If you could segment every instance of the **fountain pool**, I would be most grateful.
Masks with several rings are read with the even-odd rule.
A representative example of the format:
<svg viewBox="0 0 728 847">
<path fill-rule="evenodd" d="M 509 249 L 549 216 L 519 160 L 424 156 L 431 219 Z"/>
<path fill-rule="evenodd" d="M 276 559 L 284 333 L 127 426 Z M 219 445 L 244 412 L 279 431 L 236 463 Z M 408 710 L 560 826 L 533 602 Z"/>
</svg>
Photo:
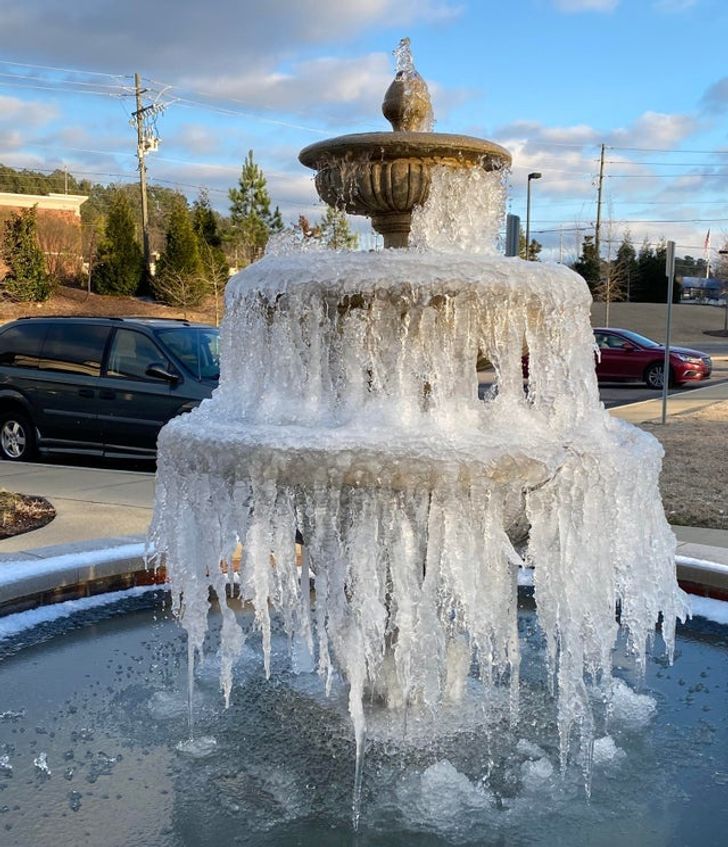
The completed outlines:
<svg viewBox="0 0 728 847">
<path fill-rule="evenodd" d="M 674 630 L 688 609 L 675 578 L 675 541 L 659 503 L 660 446 L 651 436 L 610 417 L 598 401 L 587 285 L 567 268 L 501 257 L 497 248 L 509 154 L 489 141 L 428 132 L 432 112 L 405 43 L 384 105 L 395 131 L 342 137 L 310 146 L 301 155 L 323 196 L 348 211 L 369 214 L 389 249 L 366 255 L 282 247 L 237 276 L 227 287 L 219 389 L 197 409 L 172 421 L 160 434 L 156 504 L 151 536 L 154 553 L 168 567 L 173 612 L 186 630 L 184 639 L 168 613 L 137 599 L 4 641 L 0 725 L 0 825 L 13 845 L 52 843 L 173 845 L 220 844 L 585 844 L 623 843 L 666 845 L 716 838 L 726 796 L 725 631 L 699 621 Z M 475 362 L 484 355 L 496 368 L 497 392 L 488 403 L 479 402 Z M 518 593 L 518 574 L 533 569 L 533 594 Z M 305 542 L 300 562 L 294 544 L 299 532 Z M 524 382 L 522 356 L 528 350 L 530 374 Z M 238 569 L 232 557 L 240 542 L 244 552 Z"/>
<path fill-rule="evenodd" d="M 609 845 L 617 843 L 649 847 L 723 843 L 728 801 L 728 723 L 724 707 L 728 690 L 728 629 L 700 617 L 679 628 L 673 668 L 659 654 L 648 657 L 640 696 L 629 693 L 639 683 L 633 660 L 619 649 L 615 657 L 616 675 L 631 687 L 618 687 L 613 718 L 595 743 L 591 802 L 585 802 L 581 768 L 573 764 L 561 778 L 554 708 L 539 654 L 543 645 L 531 599 L 521 593 L 518 625 L 524 642 L 521 677 L 521 722 L 510 729 L 508 703 L 497 699 L 487 703 L 467 690 L 455 717 L 446 709 L 436 724 L 416 710 L 407 716 L 367 706 L 369 731 L 360 832 L 351 833 L 350 802 L 353 746 L 346 687 L 337 678 L 327 699 L 315 674 L 291 672 L 285 634 L 272 632 L 272 679 L 266 681 L 259 644 L 246 647 L 234 666 L 231 706 L 226 711 L 218 693 L 219 662 L 215 655 L 221 620 L 213 610 L 207 645 L 208 661 L 196 670 L 194 718 L 198 735 L 218 740 L 194 759 L 176 750 L 187 734 L 186 642 L 169 610 L 169 597 L 155 592 L 41 625 L 0 641 L 0 843 L 7 847 L 71 844 L 89 847 L 206 847 L 210 845 L 427 845 Z M 252 626 L 252 613 L 235 610 L 244 628 Z M 43 754 L 49 772 L 33 765 Z M 473 674 L 467 685 L 480 688 Z"/>
</svg>

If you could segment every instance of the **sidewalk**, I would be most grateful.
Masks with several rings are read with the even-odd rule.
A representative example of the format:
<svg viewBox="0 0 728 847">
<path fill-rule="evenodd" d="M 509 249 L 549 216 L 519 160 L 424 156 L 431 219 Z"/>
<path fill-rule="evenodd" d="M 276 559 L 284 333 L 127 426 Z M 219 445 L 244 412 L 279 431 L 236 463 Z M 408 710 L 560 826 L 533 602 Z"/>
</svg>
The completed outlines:
<svg viewBox="0 0 728 847">
<path fill-rule="evenodd" d="M 56 518 L 41 529 L 0 541 L 0 560 L 7 559 L 10 555 L 45 547 L 130 535 L 145 536 L 151 518 L 154 493 L 154 474 L 148 473 L 30 463 L 0 462 L 0 487 L 19 493 L 46 497 L 56 509 Z"/>
<path fill-rule="evenodd" d="M 680 394 L 668 396 L 667 409 L 667 416 L 678 416 L 699 410 L 715 403 L 728 400 L 728 381 L 717 384 L 696 388 Z M 661 421 L 662 411 L 662 397 L 661 392 L 653 399 L 612 408 L 609 413 L 630 423 L 637 424 L 645 422 Z"/>
</svg>

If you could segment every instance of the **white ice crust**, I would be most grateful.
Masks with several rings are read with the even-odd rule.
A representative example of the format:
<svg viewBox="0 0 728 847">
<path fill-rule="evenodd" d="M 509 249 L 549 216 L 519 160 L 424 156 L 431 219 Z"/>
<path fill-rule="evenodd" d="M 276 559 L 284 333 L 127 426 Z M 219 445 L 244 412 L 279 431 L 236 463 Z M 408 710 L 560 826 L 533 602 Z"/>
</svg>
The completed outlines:
<svg viewBox="0 0 728 847">
<path fill-rule="evenodd" d="M 219 566 L 243 543 L 239 590 L 254 608 L 268 670 L 272 613 L 279 613 L 294 643 L 307 645 L 325 681 L 339 671 L 350 686 L 350 709 L 359 747 L 365 732 L 364 699 L 373 690 L 394 707 L 416 700 L 434 709 L 458 695 L 474 661 L 484 686 L 509 686 L 514 722 L 518 712 L 519 639 L 516 616 L 518 556 L 507 531 L 523 513 L 531 525 L 525 557 L 534 568 L 534 590 L 548 666 L 558 696 L 561 751 L 564 762 L 574 735 L 590 740 L 594 732 L 588 686 L 601 684 L 609 698 L 613 647 L 618 633 L 617 608 L 639 666 L 662 614 L 662 634 L 671 655 L 676 617 L 684 618 L 684 600 L 675 580 L 675 539 L 664 517 L 657 485 L 662 451 L 654 437 L 607 415 L 597 396 L 588 291 L 581 277 L 561 266 L 484 255 L 404 250 L 367 253 L 318 252 L 265 258 L 240 273 L 227 287 L 220 386 L 198 409 L 169 423 L 160 434 L 152 544 L 166 563 L 176 606 L 193 648 L 201 651 L 207 626 L 209 588 L 222 598 L 234 579 Z M 232 610 L 223 603 L 222 685 L 229 698 L 233 664 L 245 640 Z M 496 370 L 498 393 L 488 404 L 478 400 L 475 361 L 486 355 Z M 303 568 L 296 567 L 294 543 L 297 529 L 305 540 Z M 528 353 L 528 392 L 524 391 L 522 356 Z M 310 600 L 309 576 L 315 575 L 315 601 Z"/>
</svg>

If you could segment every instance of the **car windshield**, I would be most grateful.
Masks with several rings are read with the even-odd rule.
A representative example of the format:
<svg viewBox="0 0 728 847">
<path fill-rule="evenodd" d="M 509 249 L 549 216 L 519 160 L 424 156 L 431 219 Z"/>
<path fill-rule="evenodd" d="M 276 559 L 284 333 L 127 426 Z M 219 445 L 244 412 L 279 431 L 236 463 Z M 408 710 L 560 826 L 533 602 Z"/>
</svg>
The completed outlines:
<svg viewBox="0 0 728 847">
<path fill-rule="evenodd" d="M 661 344 L 639 334 L 628 330 L 623 330 L 619 329 L 619 334 L 633 343 L 646 348 L 657 348 L 662 346 Z"/>
<path fill-rule="evenodd" d="M 191 373 L 199 379 L 215 380 L 219 379 L 219 330 L 214 327 L 200 327 L 177 326 L 156 330 L 157 336 Z"/>
</svg>

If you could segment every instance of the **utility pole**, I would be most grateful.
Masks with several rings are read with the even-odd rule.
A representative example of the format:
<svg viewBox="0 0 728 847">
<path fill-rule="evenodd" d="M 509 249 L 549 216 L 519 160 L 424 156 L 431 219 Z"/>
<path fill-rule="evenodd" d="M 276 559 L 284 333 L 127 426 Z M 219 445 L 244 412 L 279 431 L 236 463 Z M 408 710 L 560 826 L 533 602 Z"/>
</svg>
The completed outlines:
<svg viewBox="0 0 728 847">
<path fill-rule="evenodd" d="M 600 268 L 600 237 L 601 217 L 602 197 L 604 170 L 605 144 L 601 143 L 600 162 L 598 184 L 598 190 L 596 216 L 595 231 L 595 248 L 597 264 Z"/>
<path fill-rule="evenodd" d="M 139 74 L 135 72 L 136 111 L 131 114 L 137 130 L 137 153 L 140 182 L 144 263 L 145 275 L 149 274 L 150 262 L 149 229 L 145 157 L 146 149 L 146 141 L 144 131 L 144 116 L 146 112 L 154 110 L 152 106 L 142 106 L 142 95 L 147 90 L 141 88 L 141 79 Z"/>
</svg>

